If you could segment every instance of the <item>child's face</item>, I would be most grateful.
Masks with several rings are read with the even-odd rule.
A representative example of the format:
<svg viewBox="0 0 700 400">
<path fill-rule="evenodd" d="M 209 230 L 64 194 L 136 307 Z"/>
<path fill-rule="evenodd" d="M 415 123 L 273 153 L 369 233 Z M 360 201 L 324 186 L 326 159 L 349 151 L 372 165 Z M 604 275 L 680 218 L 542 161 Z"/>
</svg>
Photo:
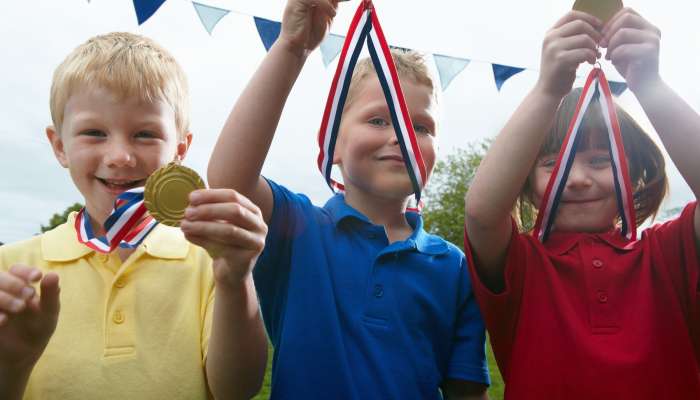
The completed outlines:
<svg viewBox="0 0 700 400">
<path fill-rule="evenodd" d="M 413 193 L 413 190 L 392 123 L 385 97 L 376 74 L 364 79 L 357 87 L 351 103 L 344 109 L 338 140 L 334 154 L 334 163 L 340 164 L 346 191 L 358 190 L 370 195 L 378 197 L 404 200 Z M 432 92 L 428 86 L 404 79 L 401 83 L 407 107 L 411 116 L 417 140 L 428 174 L 432 171 L 435 162 L 436 106 Z"/>
<path fill-rule="evenodd" d="M 610 156 L 607 149 L 592 148 L 579 151 L 576 155 L 560 201 L 554 225 L 554 230 L 576 232 L 603 232 L 612 229 L 617 215 L 617 202 Z M 539 207 L 557 158 L 557 154 L 551 154 L 538 159 L 530 178 L 533 191 L 535 205 Z"/>
<path fill-rule="evenodd" d="M 163 101 L 145 102 L 135 98 L 120 99 L 106 89 L 85 87 L 72 94 L 65 106 L 63 123 L 58 131 L 53 127 L 47 128 L 47 133 L 57 159 L 63 167 L 68 168 L 75 185 L 84 197 L 87 209 L 91 216 L 100 222 L 104 221 L 112 210 L 114 201 L 117 195 L 131 188 L 143 186 L 147 178 L 153 171 L 178 157 L 183 158 L 191 140 L 191 134 L 187 134 L 183 140 L 178 142 L 174 110 L 168 103 Z"/>
</svg>

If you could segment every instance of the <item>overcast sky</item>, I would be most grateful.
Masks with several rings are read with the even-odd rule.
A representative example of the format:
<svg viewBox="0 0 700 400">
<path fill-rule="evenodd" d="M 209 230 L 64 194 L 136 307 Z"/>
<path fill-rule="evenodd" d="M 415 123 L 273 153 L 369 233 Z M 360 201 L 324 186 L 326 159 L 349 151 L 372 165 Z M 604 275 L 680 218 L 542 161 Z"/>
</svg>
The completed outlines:
<svg viewBox="0 0 700 400">
<path fill-rule="evenodd" d="M 173 53 L 187 73 L 191 89 L 193 145 L 185 162 L 205 177 L 207 160 L 228 112 L 265 53 L 251 15 L 280 20 L 285 0 L 203 0 L 199 2 L 232 10 L 209 35 L 200 22 L 190 0 L 168 0 L 154 16 L 143 25 L 138 27 L 131 0 L 29 0 L 6 2 L 0 17 L 1 58 L 0 72 L 0 241 L 7 243 L 35 235 L 53 214 L 82 199 L 66 172 L 54 158 L 43 131 L 50 122 L 48 100 L 52 71 L 70 50 L 94 35 L 116 30 L 142 33 L 155 39 Z M 547 29 L 570 7 L 572 2 L 555 0 L 521 1 L 375 0 L 381 23 L 391 45 L 474 60 L 443 93 L 439 144 L 442 157 L 455 149 L 496 134 L 536 80 L 542 38 Z M 317 132 L 335 62 L 325 69 L 319 51 L 310 57 L 290 98 L 263 173 L 321 204 L 330 194 L 315 165 Z M 675 0 L 631 0 L 626 2 L 662 30 L 661 75 L 696 109 L 700 109 L 700 35 L 697 29 L 700 7 L 694 2 Z M 692 199 L 691 193 L 674 168 L 670 166 L 671 194 L 663 208 L 677 207 Z M 507 81 L 500 93 L 495 89 L 490 62 L 529 68 Z M 344 35 L 357 2 L 343 3 L 331 32 Z M 647 128 L 653 131 L 629 90 L 618 100 Z M 603 64 L 609 79 L 620 80 L 610 65 Z M 591 67 L 584 67 L 579 72 L 584 76 Z"/>
</svg>

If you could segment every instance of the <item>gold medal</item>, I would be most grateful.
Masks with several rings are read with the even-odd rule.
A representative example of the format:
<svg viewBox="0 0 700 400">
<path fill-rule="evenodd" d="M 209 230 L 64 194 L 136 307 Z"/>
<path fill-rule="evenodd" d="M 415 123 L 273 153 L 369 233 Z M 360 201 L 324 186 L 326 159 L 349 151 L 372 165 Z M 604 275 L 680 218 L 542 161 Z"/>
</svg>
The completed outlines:
<svg viewBox="0 0 700 400">
<path fill-rule="evenodd" d="M 150 175 L 146 182 L 144 190 L 144 204 L 151 215 L 158 221 L 166 225 L 177 227 L 184 216 L 185 210 L 189 204 L 189 195 L 192 191 L 205 188 L 205 184 L 199 175 L 193 170 L 189 168 L 173 162 L 166 165 L 160 168 Z"/>
<path fill-rule="evenodd" d="M 598 18 L 605 24 L 623 7 L 622 0 L 576 0 L 572 10 L 576 10 L 585 12 Z"/>
</svg>

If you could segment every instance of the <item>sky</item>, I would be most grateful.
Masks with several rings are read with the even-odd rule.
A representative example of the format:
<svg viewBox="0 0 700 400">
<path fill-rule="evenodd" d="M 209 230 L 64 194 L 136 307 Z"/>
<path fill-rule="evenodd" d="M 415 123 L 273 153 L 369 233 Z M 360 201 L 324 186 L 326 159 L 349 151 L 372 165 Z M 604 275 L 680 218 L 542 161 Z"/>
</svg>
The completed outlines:
<svg viewBox="0 0 700 400">
<path fill-rule="evenodd" d="M 205 177 L 208 159 L 216 139 L 233 104 L 265 54 L 252 15 L 279 21 L 286 2 L 282 0 L 202 0 L 198 2 L 231 10 L 209 34 L 202 25 L 190 0 L 168 0 L 144 25 L 138 26 L 132 0 L 32 0 L 7 2 L 0 14 L 0 48 L 3 54 L 0 69 L 0 242 L 13 242 L 37 234 L 53 214 L 82 199 L 66 171 L 56 161 L 44 133 L 50 122 L 48 99 L 53 70 L 71 50 L 94 35 L 114 31 L 131 31 L 151 37 L 173 53 L 188 76 L 191 91 L 193 144 L 184 163 Z M 537 80 L 542 39 L 547 30 L 571 7 L 573 1 L 545 0 L 526 2 L 518 0 L 464 1 L 444 0 L 374 0 L 379 17 L 389 44 L 425 52 L 436 76 L 431 54 L 441 54 L 473 60 L 442 94 L 439 139 L 440 157 L 495 135 Z M 315 165 L 317 148 L 315 140 L 336 62 L 325 68 L 319 50 L 310 56 L 288 100 L 263 173 L 295 191 L 306 193 L 314 202 L 322 204 L 331 194 Z M 682 0 L 629 0 L 626 5 L 638 11 L 662 31 L 660 74 L 693 108 L 700 111 L 700 31 L 696 28 L 700 5 Z M 668 165 L 671 193 L 661 208 L 670 209 L 685 204 L 694 197 L 674 166 Z M 498 92 L 492 77 L 491 62 L 528 68 L 509 80 Z M 342 3 L 330 32 L 344 36 L 358 0 Z M 656 135 L 632 93 L 627 90 L 618 100 L 650 133 Z M 610 80 L 622 80 L 611 65 L 603 61 L 603 68 Z M 582 66 L 579 71 L 579 86 L 591 66 Z"/>
</svg>

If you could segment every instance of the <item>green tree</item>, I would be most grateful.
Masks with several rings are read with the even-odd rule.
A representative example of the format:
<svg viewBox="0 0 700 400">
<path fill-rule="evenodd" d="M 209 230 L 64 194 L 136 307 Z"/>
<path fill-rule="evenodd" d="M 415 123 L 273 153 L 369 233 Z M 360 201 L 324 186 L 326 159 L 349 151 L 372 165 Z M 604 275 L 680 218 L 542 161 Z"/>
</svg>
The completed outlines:
<svg viewBox="0 0 700 400">
<path fill-rule="evenodd" d="M 50 218 L 48 226 L 41 225 L 41 232 L 43 233 L 53 229 L 58 226 L 66 222 L 69 214 L 74 211 L 78 211 L 83 208 L 83 205 L 79 203 L 75 203 L 70 206 L 61 214 L 56 213 Z"/>
</svg>

